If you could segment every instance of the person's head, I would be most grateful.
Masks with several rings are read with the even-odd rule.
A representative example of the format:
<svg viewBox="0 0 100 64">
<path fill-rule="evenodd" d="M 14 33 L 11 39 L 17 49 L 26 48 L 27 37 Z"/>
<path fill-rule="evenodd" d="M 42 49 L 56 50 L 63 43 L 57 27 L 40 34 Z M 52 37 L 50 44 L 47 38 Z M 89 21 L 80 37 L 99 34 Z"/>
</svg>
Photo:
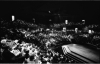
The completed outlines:
<svg viewBox="0 0 100 64">
<path fill-rule="evenodd" d="M 30 61 L 34 60 L 34 55 L 32 56 L 30 56 Z"/>
</svg>

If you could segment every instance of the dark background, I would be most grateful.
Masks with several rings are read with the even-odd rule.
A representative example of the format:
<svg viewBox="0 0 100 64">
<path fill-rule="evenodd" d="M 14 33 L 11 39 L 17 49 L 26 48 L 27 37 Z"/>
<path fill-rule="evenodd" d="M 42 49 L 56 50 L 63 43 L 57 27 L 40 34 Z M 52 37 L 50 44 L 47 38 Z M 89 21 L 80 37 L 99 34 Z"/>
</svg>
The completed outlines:
<svg viewBox="0 0 100 64">
<path fill-rule="evenodd" d="M 94 1 L 79 1 L 81 2 L 73 1 L 12 1 L 14 2 L 10 1 L 6 1 L 2 2 L 1 0 L 0 4 L 1 18 L 6 19 L 11 19 L 11 15 L 15 15 L 17 17 L 15 18 L 26 20 L 30 22 L 33 22 L 32 18 L 36 18 L 36 22 L 40 22 L 41 23 L 43 22 L 46 23 L 50 22 L 44 19 L 51 18 L 53 17 L 54 18 L 56 17 L 58 19 L 58 22 L 64 22 L 65 19 L 69 19 L 67 20 L 75 22 L 80 21 L 82 21 L 80 20 L 85 19 L 88 24 L 94 23 L 98 24 L 100 20 L 100 9 L 99 11 L 100 7 L 100 6 L 98 2 Z M 57 17 L 58 16 L 53 14 L 56 14 L 59 13 L 61 14 L 62 21 L 59 21 L 59 17 Z M 50 14 L 48 13 L 49 9 L 52 13 Z M 57 22 L 57 20 L 55 21 L 51 21 L 53 22 Z"/>
</svg>

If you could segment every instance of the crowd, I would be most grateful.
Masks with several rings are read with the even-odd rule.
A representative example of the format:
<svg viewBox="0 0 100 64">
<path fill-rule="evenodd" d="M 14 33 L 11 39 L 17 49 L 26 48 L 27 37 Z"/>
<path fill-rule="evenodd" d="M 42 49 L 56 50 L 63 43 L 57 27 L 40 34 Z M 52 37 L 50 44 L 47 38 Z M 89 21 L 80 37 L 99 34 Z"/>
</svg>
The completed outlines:
<svg viewBox="0 0 100 64">
<path fill-rule="evenodd" d="M 89 45 L 94 47 L 95 49 L 100 50 L 100 33 L 98 32 L 99 33 L 94 32 L 93 34 L 83 33 L 82 31 L 78 31 L 78 33 L 77 33 L 73 30 L 72 29 L 68 31 L 68 30 L 65 31 L 61 30 L 53 29 L 49 27 L 50 28 L 44 28 L 43 24 L 42 26 L 39 26 L 35 24 L 26 23 L 26 22 L 19 20 L 15 21 L 17 22 L 11 22 L 1 21 L 1 41 L 0 45 L 1 49 L 0 51 L 2 56 L 1 55 L 0 61 L 1 59 L 2 63 L 24 63 L 22 64 L 27 63 L 39 63 L 37 64 L 46 63 L 75 63 L 75 60 L 70 59 L 70 58 L 63 54 L 62 47 L 61 49 L 62 45 L 66 45 L 71 43 L 84 44 Z M 82 41 L 83 40 L 85 41 Z"/>
</svg>

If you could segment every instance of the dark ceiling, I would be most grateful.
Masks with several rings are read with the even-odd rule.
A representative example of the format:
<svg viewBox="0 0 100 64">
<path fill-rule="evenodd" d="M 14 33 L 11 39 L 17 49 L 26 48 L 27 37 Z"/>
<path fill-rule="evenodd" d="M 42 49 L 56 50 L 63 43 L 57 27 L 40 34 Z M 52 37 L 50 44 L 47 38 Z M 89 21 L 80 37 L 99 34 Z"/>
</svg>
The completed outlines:
<svg viewBox="0 0 100 64">
<path fill-rule="evenodd" d="M 59 13 L 63 15 L 64 15 L 68 16 L 67 15 L 82 17 L 86 19 L 93 19 L 93 17 L 95 21 L 95 18 L 98 22 L 100 16 L 99 15 L 100 11 L 99 13 L 100 6 L 99 3 L 95 2 L 84 2 L 86 1 L 82 2 L 76 2 L 62 1 L 41 1 L 43 2 L 39 1 L 26 1 L 22 2 L 24 1 L 13 2 L 9 1 L 10 2 L 1 2 L 1 7 L 2 5 L 1 9 L 1 13 L 3 13 L 2 16 L 12 15 L 13 14 L 20 17 L 24 16 L 29 17 L 34 17 L 36 15 L 41 15 L 39 16 L 48 15 L 48 12 L 49 10 L 54 13 Z"/>
</svg>

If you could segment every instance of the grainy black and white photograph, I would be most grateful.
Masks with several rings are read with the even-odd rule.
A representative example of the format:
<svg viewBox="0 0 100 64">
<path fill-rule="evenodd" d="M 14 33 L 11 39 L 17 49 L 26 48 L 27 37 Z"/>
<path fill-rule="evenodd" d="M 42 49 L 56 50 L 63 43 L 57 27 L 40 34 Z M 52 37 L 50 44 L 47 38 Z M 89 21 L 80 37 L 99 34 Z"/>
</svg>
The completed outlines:
<svg viewBox="0 0 100 64">
<path fill-rule="evenodd" d="M 67 64 L 76 64 L 80 63 L 85 64 L 93 64 L 100 63 L 100 2 L 96 1 L 65 1 L 57 0 L 45 1 L 27 0 L 23 0 L 19 1 L 0 1 L 0 32 L 1 36 L 0 41 L 0 64 L 6 63 L 13 64 L 19 63 L 22 64 Z"/>
</svg>

